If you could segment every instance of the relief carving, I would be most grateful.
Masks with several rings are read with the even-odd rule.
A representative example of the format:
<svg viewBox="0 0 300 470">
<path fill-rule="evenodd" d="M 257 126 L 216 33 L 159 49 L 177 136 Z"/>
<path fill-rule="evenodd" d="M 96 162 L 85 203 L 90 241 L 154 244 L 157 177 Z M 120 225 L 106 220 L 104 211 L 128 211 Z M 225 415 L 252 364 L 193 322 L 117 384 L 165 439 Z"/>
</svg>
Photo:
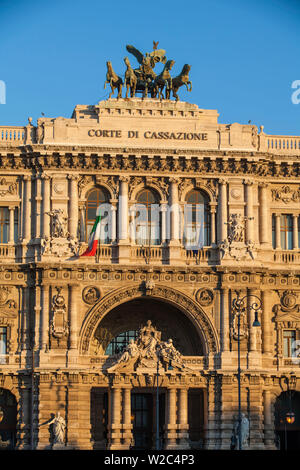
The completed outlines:
<svg viewBox="0 0 300 470">
<path fill-rule="evenodd" d="M 286 204 L 290 203 L 291 202 L 299 202 L 300 200 L 300 188 L 296 189 L 297 190 L 293 190 L 288 186 L 286 185 L 279 189 L 272 189 L 272 195 L 273 201 L 280 201 L 280 200 Z"/>
<path fill-rule="evenodd" d="M 5 286 L 0 286 L 0 306 L 1 314 L 10 317 L 14 317 L 16 314 L 17 302 L 13 299 L 12 299 L 10 295 L 12 291 L 12 288 Z"/>
<path fill-rule="evenodd" d="M 203 306 L 208 306 L 212 304 L 213 303 L 214 295 L 212 291 L 208 289 L 201 289 L 197 291 L 196 295 L 196 299 L 202 307 Z"/>
<path fill-rule="evenodd" d="M 107 369 L 108 373 L 124 371 L 126 369 L 136 370 L 145 368 L 154 369 L 158 366 L 157 365 L 167 371 L 170 366 L 181 371 L 184 370 L 188 370 L 183 361 L 182 354 L 174 347 L 172 338 L 165 342 L 161 341 L 161 333 L 152 324 L 150 320 L 148 320 L 146 325 L 140 329 L 138 338 L 134 341 L 132 338 L 124 351 L 112 357 L 115 362 L 115 364 Z"/>
<path fill-rule="evenodd" d="M 89 286 L 85 288 L 84 288 L 82 293 L 82 297 L 85 303 L 92 305 L 94 304 L 100 299 L 101 295 L 101 294 L 98 288 L 93 286 Z"/>
<path fill-rule="evenodd" d="M 42 238 L 40 242 L 41 246 L 41 254 L 50 256 L 51 255 L 59 257 L 67 257 L 78 256 L 80 245 L 78 240 L 69 234 L 67 227 L 68 218 L 64 215 L 64 210 L 60 209 L 55 209 L 47 213 L 51 218 L 51 236 L 49 237 Z"/>
<path fill-rule="evenodd" d="M 245 258 L 249 256 L 254 260 L 255 254 L 255 247 L 253 242 L 249 241 L 245 243 L 245 220 L 253 220 L 253 217 L 246 217 L 239 214 L 230 214 L 229 221 L 225 223 L 228 225 L 228 237 L 218 245 L 221 251 L 222 258 L 232 258 L 238 261 Z"/>
<path fill-rule="evenodd" d="M 67 336 L 69 332 L 69 327 L 67 319 L 67 309 L 64 296 L 61 293 L 62 287 L 56 287 L 57 294 L 53 296 L 52 303 L 52 320 L 50 326 L 50 332 L 54 338 L 60 339 Z"/>
</svg>

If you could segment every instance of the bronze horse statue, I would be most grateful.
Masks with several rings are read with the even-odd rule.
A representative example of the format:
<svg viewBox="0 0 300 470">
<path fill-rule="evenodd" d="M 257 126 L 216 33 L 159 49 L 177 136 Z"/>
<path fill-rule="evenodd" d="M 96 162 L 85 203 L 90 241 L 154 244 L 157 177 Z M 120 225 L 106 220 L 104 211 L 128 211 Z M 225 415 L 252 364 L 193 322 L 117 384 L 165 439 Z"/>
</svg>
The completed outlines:
<svg viewBox="0 0 300 470">
<path fill-rule="evenodd" d="M 172 88 L 172 78 L 170 74 L 170 71 L 175 63 L 175 61 L 173 60 L 168 60 L 165 65 L 163 70 L 159 75 L 158 74 L 154 80 L 153 85 L 152 97 L 156 97 L 158 92 L 159 96 L 160 101 L 163 97 L 162 92 L 165 86 L 166 88 L 166 93 L 165 98 L 168 99 L 170 98 L 170 91 Z"/>
<path fill-rule="evenodd" d="M 129 57 L 124 57 L 124 61 L 127 67 L 127 69 L 125 73 L 124 85 L 126 88 L 126 94 L 125 98 L 128 98 L 129 88 L 130 90 L 130 96 L 131 98 L 135 96 L 136 89 L 138 80 L 136 75 L 132 67 L 128 58 Z"/>
<path fill-rule="evenodd" d="M 191 68 L 190 64 L 185 64 L 180 74 L 174 78 L 172 80 L 172 88 L 173 96 L 177 102 L 179 98 L 177 94 L 178 89 L 182 86 L 185 85 L 189 93 L 192 89 L 192 83 L 189 79 L 189 72 Z M 190 84 L 190 89 L 189 87 Z"/>
<path fill-rule="evenodd" d="M 106 80 L 104 84 L 104 89 L 106 88 L 106 84 L 110 84 L 111 90 L 111 91 L 109 95 L 109 100 L 113 94 L 116 88 L 117 88 L 118 92 L 117 99 L 121 98 L 122 96 L 122 90 L 123 82 L 122 78 L 117 75 L 114 71 L 112 67 L 112 65 L 110 61 L 106 61 L 107 67 L 107 69 Z"/>
</svg>

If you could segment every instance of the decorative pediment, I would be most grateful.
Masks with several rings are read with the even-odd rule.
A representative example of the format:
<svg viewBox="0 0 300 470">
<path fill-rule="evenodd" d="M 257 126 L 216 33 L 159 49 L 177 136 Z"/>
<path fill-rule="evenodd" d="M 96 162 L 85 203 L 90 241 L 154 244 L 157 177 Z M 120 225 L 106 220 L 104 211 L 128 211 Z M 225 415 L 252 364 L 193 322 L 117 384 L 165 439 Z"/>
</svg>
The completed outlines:
<svg viewBox="0 0 300 470">
<path fill-rule="evenodd" d="M 300 321 L 300 314 L 299 316 L 300 308 L 300 304 L 297 303 L 297 293 L 291 290 L 287 290 L 282 293 L 280 300 L 280 304 L 274 305 L 273 310 L 276 315 L 275 321 L 277 322 L 284 318 L 290 318 L 294 317 L 298 321 Z"/>
</svg>

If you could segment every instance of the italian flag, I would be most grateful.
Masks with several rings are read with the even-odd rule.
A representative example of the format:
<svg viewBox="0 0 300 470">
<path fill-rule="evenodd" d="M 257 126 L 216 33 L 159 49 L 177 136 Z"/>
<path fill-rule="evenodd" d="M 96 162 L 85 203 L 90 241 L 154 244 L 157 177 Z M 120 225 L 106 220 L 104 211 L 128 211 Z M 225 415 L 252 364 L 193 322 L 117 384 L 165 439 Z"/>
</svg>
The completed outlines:
<svg viewBox="0 0 300 470">
<path fill-rule="evenodd" d="M 87 250 L 80 256 L 94 256 L 96 252 L 97 246 L 100 239 L 100 229 L 101 225 L 100 223 L 101 219 L 100 210 L 100 205 L 97 209 L 96 215 L 96 219 L 90 234 L 88 243 L 88 247 Z"/>
</svg>

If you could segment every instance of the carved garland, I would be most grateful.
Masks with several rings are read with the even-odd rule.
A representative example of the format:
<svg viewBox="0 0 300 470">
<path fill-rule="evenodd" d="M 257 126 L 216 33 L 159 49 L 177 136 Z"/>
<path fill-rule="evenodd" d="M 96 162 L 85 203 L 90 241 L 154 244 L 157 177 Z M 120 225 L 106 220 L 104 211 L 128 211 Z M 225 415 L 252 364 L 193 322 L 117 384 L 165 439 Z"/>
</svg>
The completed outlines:
<svg viewBox="0 0 300 470">
<path fill-rule="evenodd" d="M 213 326 L 199 306 L 191 299 L 182 293 L 164 286 L 154 286 L 151 290 L 151 297 L 157 298 L 174 304 L 196 323 L 201 332 L 203 339 L 206 343 L 207 354 L 217 352 L 219 348 L 217 336 Z M 106 296 L 96 304 L 90 312 L 82 330 L 81 337 L 81 342 L 80 349 L 82 353 L 87 354 L 94 331 L 102 318 L 115 307 L 132 299 L 146 295 L 145 289 L 138 285 L 132 287 L 117 291 Z"/>
</svg>

